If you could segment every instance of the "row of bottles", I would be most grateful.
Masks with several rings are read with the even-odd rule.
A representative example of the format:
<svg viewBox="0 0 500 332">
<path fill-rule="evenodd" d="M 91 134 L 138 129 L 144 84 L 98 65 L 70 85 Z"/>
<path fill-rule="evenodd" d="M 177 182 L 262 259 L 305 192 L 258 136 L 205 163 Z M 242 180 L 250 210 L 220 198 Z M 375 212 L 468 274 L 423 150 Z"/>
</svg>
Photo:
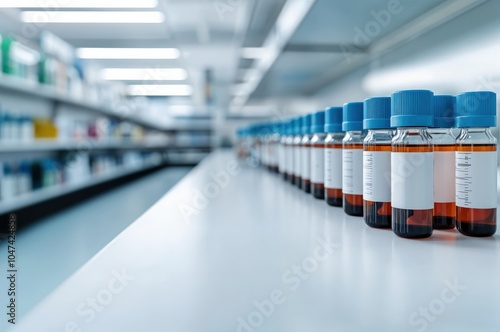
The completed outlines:
<svg viewBox="0 0 500 332">
<path fill-rule="evenodd" d="M 255 125 L 239 131 L 240 140 L 239 154 L 245 156 L 245 151 L 250 151 L 252 157 L 275 172 L 282 174 L 283 178 L 331 206 L 343 207 L 346 214 L 363 217 L 366 224 L 376 228 L 390 228 L 399 236 L 406 238 L 423 238 L 431 236 L 434 229 L 457 229 L 464 235 L 481 237 L 493 235 L 496 231 L 497 185 L 497 142 L 490 129 L 496 126 L 496 95 L 492 92 L 467 92 L 457 96 L 437 95 L 427 90 L 408 90 L 394 93 L 391 97 L 374 97 L 361 102 L 346 103 L 343 107 L 334 107 L 281 122 Z"/>
<path fill-rule="evenodd" d="M 163 157 L 159 153 L 151 152 L 129 152 L 119 155 L 94 155 L 84 152 L 75 153 L 71 153 L 61 158 L 49 158 L 29 160 L 13 161 L 0 161 L 0 203 L 6 201 L 18 199 L 21 196 L 40 190 L 56 186 L 60 186 L 84 183 L 96 177 L 112 174 L 119 170 L 127 170 L 137 169 L 149 165 L 155 165 L 160 163 Z"/>
</svg>

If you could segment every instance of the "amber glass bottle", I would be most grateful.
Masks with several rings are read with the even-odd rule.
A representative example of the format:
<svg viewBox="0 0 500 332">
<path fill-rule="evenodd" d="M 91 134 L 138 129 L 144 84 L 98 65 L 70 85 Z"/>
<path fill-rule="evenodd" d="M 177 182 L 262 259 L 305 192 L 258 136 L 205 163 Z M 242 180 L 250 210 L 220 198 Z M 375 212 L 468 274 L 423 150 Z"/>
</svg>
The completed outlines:
<svg viewBox="0 0 500 332">
<path fill-rule="evenodd" d="M 287 130 L 287 122 L 285 121 L 281 123 L 279 128 L 280 138 L 278 148 L 278 152 L 279 156 L 278 161 L 278 171 L 285 181 L 287 181 L 287 173 L 286 156 L 286 152 Z"/>
<path fill-rule="evenodd" d="M 451 229 L 455 228 L 455 218 L 456 214 L 455 199 L 455 143 L 456 139 L 452 132 L 452 128 L 455 124 L 455 97 L 446 95 L 436 95 L 433 99 L 434 127 L 429 129 L 433 141 L 434 149 L 434 204 L 433 225 L 434 229 Z"/>
<path fill-rule="evenodd" d="M 302 164 L 301 160 L 302 154 L 302 115 L 294 119 L 294 149 L 294 184 L 300 188 L 301 188 L 302 184 L 302 173 L 301 168 Z"/>
<path fill-rule="evenodd" d="M 342 185 L 344 213 L 354 216 L 363 216 L 363 142 L 365 134 L 363 130 L 363 102 L 353 102 L 344 104 L 343 109 L 343 118 L 342 129 L 346 132 L 343 141 L 342 166 L 343 164 L 342 174 L 343 180 Z"/>
<path fill-rule="evenodd" d="M 318 199 L 324 199 L 324 178 L 325 174 L 324 167 L 324 160 L 325 138 L 326 136 L 324 131 L 325 115 L 325 111 L 320 111 L 313 114 L 311 130 L 313 134 L 311 141 L 311 191 L 314 197 Z"/>
<path fill-rule="evenodd" d="M 364 220 L 367 225 L 376 228 L 390 228 L 392 219 L 391 192 L 390 172 L 393 130 L 390 128 L 391 104 L 391 97 L 376 97 L 364 100 L 364 113 L 363 128 L 368 131 L 363 143 L 363 190 Z"/>
<path fill-rule="evenodd" d="M 342 193 L 342 142 L 345 134 L 342 130 L 343 107 L 331 107 L 326 110 L 325 119 L 325 132 L 328 133 L 325 142 L 325 199 L 328 205 L 342 207 L 342 202 L 343 198 Z"/>
<path fill-rule="evenodd" d="M 496 127 L 496 94 L 492 92 L 469 92 L 457 96 L 457 116 L 456 121 L 457 127 L 461 128 L 461 133 L 457 139 L 456 164 L 456 219 L 457 229 L 463 234 L 469 236 L 482 237 L 495 235 L 496 229 L 497 193 L 497 140 L 492 134 L 489 127 Z"/>
<path fill-rule="evenodd" d="M 311 192 L 311 140 L 312 136 L 311 127 L 312 114 L 307 115 L 303 116 L 302 123 L 302 135 L 303 133 L 301 144 L 301 167 L 302 189 L 307 193 Z"/>
<path fill-rule="evenodd" d="M 397 127 L 396 134 L 392 141 L 391 166 L 392 229 L 398 236 L 406 238 L 423 238 L 431 236 L 433 231 L 434 183 L 434 158 L 432 140 L 427 128 L 433 126 L 433 119 L 432 104 L 433 92 L 425 90 L 409 90 L 393 93 L 391 100 L 391 127 Z"/>
<path fill-rule="evenodd" d="M 287 134 L 285 142 L 285 151 L 286 165 L 286 169 L 285 178 L 288 182 L 293 183 L 294 179 L 293 173 L 294 169 L 294 145 L 293 147 L 294 139 L 294 123 L 292 119 L 287 122 Z"/>
</svg>

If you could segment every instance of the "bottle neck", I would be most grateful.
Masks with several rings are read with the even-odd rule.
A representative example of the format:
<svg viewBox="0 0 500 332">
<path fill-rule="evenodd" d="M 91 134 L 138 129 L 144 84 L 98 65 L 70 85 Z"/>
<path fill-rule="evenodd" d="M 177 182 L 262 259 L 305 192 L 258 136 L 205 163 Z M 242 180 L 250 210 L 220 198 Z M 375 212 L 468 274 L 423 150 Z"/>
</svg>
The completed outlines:
<svg viewBox="0 0 500 332">
<path fill-rule="evenodd" d="M 465 132 L 463 131 L 473 134 L 471 133 L 480 134 L 482 133 L 487 134 L 491 134 L 491 128 L 489 127 L 474 127 L 472 128 L 460 128 L 461 132 Z"/>
<path fill-rule="evenodd" d="M 369 129 L 368 134 L 385 134 L 392 135 L 394 131 L 393 129 Z"/>
<path fill-rule="evenodd" d="M 457 144 L 485 144 L 489 145 L 493 144 L 497 145 L 497 141 L 495 137 L 491 132 L 491 128 L 487 127 L 477 127 L 473 128 L 461 128 L 460 134 L 457 138 Z"/>
<path fill-rule="evenodd" d="M 452 132 L 452 128 L 430 128 L 428 129 L 429 133 L 434 134 L 450 134 Z"/>
</svg>

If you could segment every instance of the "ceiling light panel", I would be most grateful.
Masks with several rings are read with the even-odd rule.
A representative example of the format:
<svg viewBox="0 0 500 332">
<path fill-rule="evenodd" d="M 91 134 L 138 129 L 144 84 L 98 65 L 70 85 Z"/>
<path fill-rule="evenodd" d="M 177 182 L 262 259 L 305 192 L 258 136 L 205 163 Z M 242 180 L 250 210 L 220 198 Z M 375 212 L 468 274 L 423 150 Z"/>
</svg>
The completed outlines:
<svg viewBox="0 0 500 332">
<path fill-rule="evenodd" d="M 158 81 L 181 81 L 187 79 L 187 74 L 186 70 L 179 68 L 155 68 L 106 68 L 101 71 L 101 78 L 105 80 L 125 80 Z"/>
<path fill-rule="evenodd" d="M 64 1 L 61 3 L 56 1 L 26 0 L 0 0 L 0 8 L 50 8 L 53 10 L 57 8 L 65 9 L 66 8 L 156 8 L 158 5 L 158 0 L 76 0 Z"/>
<path fill-rule="evenodd" d="M 128 59 L 151 60 L 162 60 L 160 59 L 168 60 L 179 59 L 181 52 L 175 48 L 79 48 L 77 52 L 78 57 L 84 59 Z"/>
<path fill-rule="evenodd" d="M 37 23 L 41 24 L 60 23 L 88 23 L 115 24 L 119 23 L 134 24 L 151 24 L 164 23 L 165 17 L 163 13 L 155 11 L 25 11 L 21 13 L 21 21 L 28 23 Z"/>
<path fill-rule="evenodd" d="M 192 86 L 188 85 L 150 85 L 147 84 L 143 85 L 129 85 L 127 89 L 129 95 L 134 96 L 191 96 L 193 92 Z"/>
</svg>

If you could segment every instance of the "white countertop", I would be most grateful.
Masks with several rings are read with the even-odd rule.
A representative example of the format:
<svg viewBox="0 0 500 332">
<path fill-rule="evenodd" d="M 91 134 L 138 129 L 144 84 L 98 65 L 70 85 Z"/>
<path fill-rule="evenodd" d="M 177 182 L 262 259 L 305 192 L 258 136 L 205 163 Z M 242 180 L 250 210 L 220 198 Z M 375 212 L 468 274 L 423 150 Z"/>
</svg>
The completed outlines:
<svg viewBox="0 0 500 332">
<path fill-rule="evenodd" d="M 242 167 L 219 189 L 209 174 L 224 171 L 229 174 L 235 161 L 232 152 L 214 152 L 148 211 L 18 323 L 14 331 L 170 331 L 192 332 L 311 331 L 498 331 L 500 327 L 500 235 L 484 239 L 464 237 L 455 231 L 436 231 L 430 239 L 410 240 L 398 238 L 389 230 L 372 229 L 365 225 L 362 218 L 346 216 L 340 208 L 330 207 L 286 183 L 266 170 Z M 194 203 L 192 198 L 208 187 L 215 191 L 211 198 Z M 183 217 L 180 206 L 194 214 L 189 218 Z M 93 309 L 91 305 L 92 298 L 97 298 Z M 116 277 L 124 273 L 129 277 Z"/>
</svg>

